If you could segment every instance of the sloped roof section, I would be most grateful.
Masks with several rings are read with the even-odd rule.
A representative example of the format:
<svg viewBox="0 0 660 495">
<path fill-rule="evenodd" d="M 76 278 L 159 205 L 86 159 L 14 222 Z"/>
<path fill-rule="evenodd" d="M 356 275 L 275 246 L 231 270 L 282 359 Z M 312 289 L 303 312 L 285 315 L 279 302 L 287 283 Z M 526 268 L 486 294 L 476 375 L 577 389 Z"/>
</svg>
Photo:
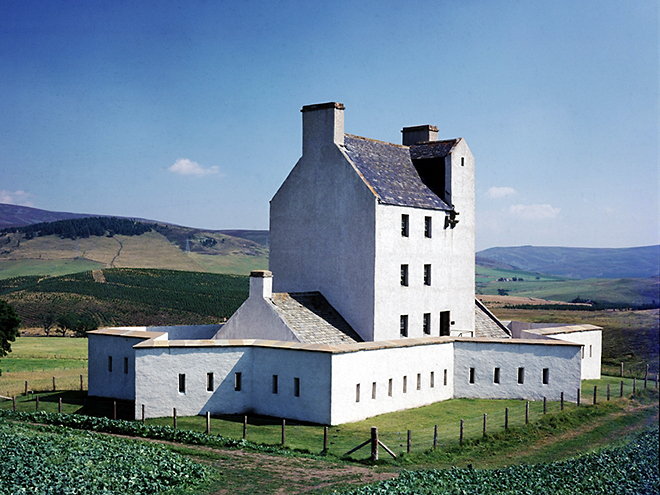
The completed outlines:
<svg viewBox="0 0 660 495">
<path fill-rule="evenodd" d="M 276 293 L 272 295 L 271 301 L 279 315 L 283 319 L 300 342 L 314 344 L 342 344 L 362 342 L 361 338 L 319 292 L 307 292 L 303 293 Z"/>
<path fill-rule="evenodd" d="M 512 337 L 508 329 L 500 322 L 498 318 L 494 315 L 477 299 L 475 299 L 475 337 L 501 338 L 508 339 Z"/>
<path fill-rule="evenodd" d="M 438 158 L 450 152 L 457 140 L 426 143 L 410 147 L 392 144 L 351 135 L 346 133 L 344 137 L 345 150 L 348 156 L 358 171 L 377 197 L 380 202 L 387 204 L 448 211 L 453 209 L 423 183 L 411 159 L 411 150 L 420 148 L 420 158 Z"/>
</svg>

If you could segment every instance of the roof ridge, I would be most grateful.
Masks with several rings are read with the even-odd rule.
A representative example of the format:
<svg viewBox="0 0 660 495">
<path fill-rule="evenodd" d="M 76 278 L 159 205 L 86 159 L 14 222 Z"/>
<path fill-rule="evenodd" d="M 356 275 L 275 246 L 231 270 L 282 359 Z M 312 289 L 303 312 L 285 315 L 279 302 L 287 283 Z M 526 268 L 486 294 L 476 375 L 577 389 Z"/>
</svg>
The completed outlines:
<svg viewBox="0 0 660 495">
<path fill-rule="evenodd" d="M 408 149 L 410 147 L 409 146 L 392 143 L 380 140 L 378 140 L 361 136 L 353 135 L 348 133 L 344 133 L 344 135 L 349 137 L 377 143 L 382 144 L 393 146 L 404 149 Z"/>
</svg>

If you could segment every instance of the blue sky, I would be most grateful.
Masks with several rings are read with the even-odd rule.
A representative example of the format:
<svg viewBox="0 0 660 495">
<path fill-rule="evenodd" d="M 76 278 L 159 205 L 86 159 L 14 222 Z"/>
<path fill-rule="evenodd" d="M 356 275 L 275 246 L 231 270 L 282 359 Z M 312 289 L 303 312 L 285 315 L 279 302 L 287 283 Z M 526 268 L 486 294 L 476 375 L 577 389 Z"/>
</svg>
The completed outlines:
<svg viewBox="0 0 660 495">
<path fill-rule="evenodd" d="M 384 1 L 372 2 L 248 1 L 56 1 L 48 2 L 3 0 L 0 11 L 0 201 L 51 210 L 139 217 L 210 229 L 268 229 L 268 202 L 301 154 L 301 106 L 334 100 L 345 104 L 345 132 L 398 143 L 401 127 L 429 123 L 438 126 L 440 138 L 464 137 L 477 159 L 477 249 L 525 244 L 594 247 L 627 247 L 659 243 L 658 104 L 658 3 L 653 1 Z"/>
</svg>

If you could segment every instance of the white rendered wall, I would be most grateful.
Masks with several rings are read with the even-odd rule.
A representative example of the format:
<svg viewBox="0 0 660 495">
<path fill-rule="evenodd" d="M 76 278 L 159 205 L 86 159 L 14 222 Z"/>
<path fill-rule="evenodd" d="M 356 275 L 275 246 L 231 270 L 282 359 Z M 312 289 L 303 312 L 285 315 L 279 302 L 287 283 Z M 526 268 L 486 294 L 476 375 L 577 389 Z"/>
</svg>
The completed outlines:
<svg viewBox="0 0 660 495">
<path fill-rule="evenodd" d="M 513 344 L 458 341 L 454 343 L 454 393 L 456 398 L 513 399 L 542 400 L 543 396 L 550 400 L 559 400 L 563 391 L 565 400 L 576 401 L 577 391 L 581 384 L 581 363 L 579 346 L 520 343 Z M 549 383 L 545 386 L 542 381 L 544 367 L 549 369 Z M 494 383 L 494 368 L 500 368 L 500 384 Z M 524 383 L 518 383 L 518 370 L 524 367 Z M 470 368 L 474 368 L 475 372 L 474 384 L 469 382 Z"/>
<path fill-rule="evenodd" d="M 145 339 L 102 335 L 88 334 L 88 392 L 89 396 L 110 397 L 120 399 L 131 400 L 135 399 L 135 358 L 133 346 Z M 108 357 L 112 357 L 112 371 L 109 370 Z M 127 373 L 125 373 L 124 358 L 128 359 Z"/>
<path fill-rule="evenodd" d="M 577 343 L 583 345 L 582 358 L 582 370 L 581 377 L 583 380 L 588 379 L 601 379 L 602 341 L 602 330 L 590 330 L 588 331 L 562 333 L 554 333 L 545 335 L 546 338 L 557 339 Z M 533 332 L 522 332 L 525 337 Z"/>
<path fill-rule="evenodd" d="M 332 413 L 331 424 L 338 424 L 360 420 L 375 415 L 417 407 L 452 398 L 453 394 L 453 344 L 449 342 L 444 344 L 422 345 L 389 349 L 368 350 L 332 355 Z M 372 399 L 372 386 L 376 382 L 376 397 Z M 417 374 L 421 377 L 420 390 L 417 389 Z M 392 381 L 392 396 L 388 395 L 390 378 Z M 359 402 L 356 395 L 356 387 L 359 383 L 360 389 Z M 447 385 L 444 384 L 444 370 L 447 370 Z M 406 392 L 402 391 L 404 378 L 406 376 Z M 434 384 L 431 388 L 431 371 L 434 375 Z"/>
<path fill-rule="evenodd" d="M 375 210 L 376 200 L 337 145 L 329 142 L 317 154 L 303 155 L 271 201 L 270 214 L 270 251 L 269 268 L 273 275 L 273 291 L 278 292 L 296 292 L 319 291 L 364 340 L 373 340 Z"/>
</svg>

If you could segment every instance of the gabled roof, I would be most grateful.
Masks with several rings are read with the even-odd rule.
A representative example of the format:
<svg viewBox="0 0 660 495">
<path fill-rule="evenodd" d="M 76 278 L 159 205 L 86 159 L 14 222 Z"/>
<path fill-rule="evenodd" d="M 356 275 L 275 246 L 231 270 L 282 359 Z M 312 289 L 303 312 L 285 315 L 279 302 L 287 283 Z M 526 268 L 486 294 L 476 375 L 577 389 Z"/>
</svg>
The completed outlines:
<svg viewBox="0 0 660 495">
<path fill-rule="evenodd" d="M 511 333 L 499 320 L 495 315 L 491 312 L 477 299 L 475 299 L 475 332 L 474 337 L 500 338 L 511 339 Z"/>
<path fill-rule="evenodd" d="M 341 344 L 362 342 L 361 338 L 319 292 L 306 292 L 302 293 L 273 293 L 270 299 L 277 312 L 300 342 L 318 344 Z"/>
<path fill-rule="evenodd" d="M 451 206 L 447 204 L 423 183 L 413 163 L 411 158 L 439 158 L 447 155 L 459 140 L 440 141 L 415 145 L 410 147 L 373 140 L 348 134 L 344 134 L 345 152 L 362 177 L 381 203 L 402 206 L 441 210 L 452 210 Z"/>
</svg>

